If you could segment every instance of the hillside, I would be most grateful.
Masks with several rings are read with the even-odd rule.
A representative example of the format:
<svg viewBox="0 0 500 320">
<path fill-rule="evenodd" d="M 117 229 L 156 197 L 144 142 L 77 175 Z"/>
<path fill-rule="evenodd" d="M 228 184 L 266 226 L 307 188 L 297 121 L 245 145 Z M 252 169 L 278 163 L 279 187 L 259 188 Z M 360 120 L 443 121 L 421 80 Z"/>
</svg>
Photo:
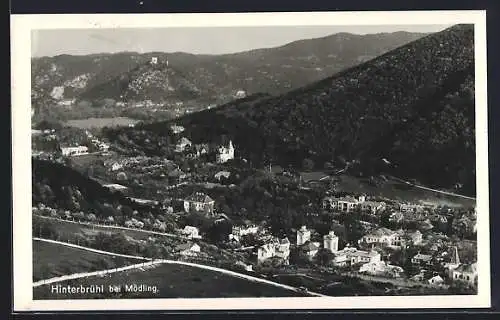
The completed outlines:
<svg viewBox="0 0 500 320">
<path fill-rule="evenodd" d="M 284 46 L 225 55 L 196 55 L 184 53 L 152 53 L 142 54 L 131 52 L 82 56 L 61 55 L 53 57 L 32 58 L 32 91 L 35 105 L 47 105 L 63 99 L 82 99 L 93 101 L 105 99 L 126 100 L 151 100 L 157 102 L 174 102 L 200 99 L 204 102 L 215 102 L 224 101 L 224 97 L 231 97 L 240 89 L 252 94 L 258 92 L 281 93 L 318 80 L 379 55 L 425 35 L 418 33 L 396 32 L 367 35 L 358 35 L 341 33 L 322 38 L 297 41 Z M 159 62 L 155 67 L 149 64 L 152 57 L 157 57 Z M 168 58 L 168 69 L 165 63 Z"/>
<path fill-rule="evenodd" d="M 396 49 L 374 59 L 312 84 L 279 96 L 254 100 L 244 103 L 235 102 L 218 108 L 186 116 L 179 121 L 187 127 L 186 134 L 194 140 L 210 140 L 228 134 L 236 144 L 239 155 L 261 164 L 271 162 L 300 166 L 305 158 L 311 158 L 319 168 L 327 161 L 343 166 L 346 160 L 358 165 L 352 168 L 355 173 L 365 176 L 385 171 L 407 178 L 415 178 L 426 184 L 447 188 L 458 184 L 460 191 L 469 194 L 475 194 L 474 61 L 474 32 L 472 25 L 457 25 L 444 31 L 427 36 Z M 153 133 L 163 126 L 159 123 L 148 126 Z M 390 159 L 391 166 L 382 166 L 382 158 Z"/>
</svg>

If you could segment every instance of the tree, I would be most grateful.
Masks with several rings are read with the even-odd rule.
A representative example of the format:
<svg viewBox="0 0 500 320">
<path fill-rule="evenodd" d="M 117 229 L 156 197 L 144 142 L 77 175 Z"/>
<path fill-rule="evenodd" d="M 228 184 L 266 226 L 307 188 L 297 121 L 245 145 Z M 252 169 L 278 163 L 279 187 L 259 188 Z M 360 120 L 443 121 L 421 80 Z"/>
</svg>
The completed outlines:
<svg viewBox="0 0 500 320">
<path fill-rule="evenodd" d="M 329 266 L 335 257 L 334 253 L 326 249 L 322 248 L 320 249 L 319 249 L 315 257 L 314 256 L 314 261 L 318 264 L 322 266 Z"/>
</svg>

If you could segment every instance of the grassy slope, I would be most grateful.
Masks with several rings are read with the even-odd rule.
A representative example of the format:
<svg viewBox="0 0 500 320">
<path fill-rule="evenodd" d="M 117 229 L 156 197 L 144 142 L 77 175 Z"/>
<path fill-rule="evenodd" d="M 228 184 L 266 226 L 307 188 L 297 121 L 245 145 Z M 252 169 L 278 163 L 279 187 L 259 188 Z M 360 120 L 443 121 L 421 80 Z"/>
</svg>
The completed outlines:
<svg viewBox="0 0 500 320">
<path fill-rule="evenodd" d="M 140 262 L 138 260 L 115 257 L 90 252 L 83 250 L 45 242 L 37 241 L 33 241 L 33 281 L 82 272 L 91 272 L 129 265 Z"/>
<path fill-rule="evenodd" d="M 108 285 L 145 284 L 146 285 L 157 286 L 159 289 L 159 294 L 149 293 L 126 296 L 121 296 L 114 294 L 108 296 L 107 298 L 210 298 L 237 297 L 286 297 L 301 296 L 300 294 L 284 289 L 265 284 L 253 282 L 211 271 L 187 266 L 177 265 L 164 265 L 144 271 L 138 269 L 114 274 L 104 278 L 96 277 L 74 280 L 71 284 L 80 285 L 97 285 L 101 284 Z M 62 299 L 65 297 L 49 294 L 50 287 L 46 286 L 42 286 L 34 289 L 34 295 L 35 299 Z M 87 296 L 82 296 L 78 295 L 70 298 L 104 298 L 104 296 L 95 295 Z M 66 282 L 61 284 L 66 286 L 70 282 Z"/>
</svg>

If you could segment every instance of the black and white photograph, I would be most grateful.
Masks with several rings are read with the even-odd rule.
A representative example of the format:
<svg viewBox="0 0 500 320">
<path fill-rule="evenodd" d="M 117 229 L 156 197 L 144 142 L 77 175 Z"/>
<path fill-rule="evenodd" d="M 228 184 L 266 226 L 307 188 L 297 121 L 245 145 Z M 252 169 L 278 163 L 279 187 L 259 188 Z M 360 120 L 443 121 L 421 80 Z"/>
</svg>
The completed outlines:
<svg viewBox="0 0 500 320">
<path fill-rule="evenodd" d="M 489 230 L 485 11 L 399 12 L 97 15 L 37 15 L 12 17 L 12 64 L 14 283 L 15 304 L 22 310 L 192 309 L 439 308 L 490 307 Z"/>
</svg>

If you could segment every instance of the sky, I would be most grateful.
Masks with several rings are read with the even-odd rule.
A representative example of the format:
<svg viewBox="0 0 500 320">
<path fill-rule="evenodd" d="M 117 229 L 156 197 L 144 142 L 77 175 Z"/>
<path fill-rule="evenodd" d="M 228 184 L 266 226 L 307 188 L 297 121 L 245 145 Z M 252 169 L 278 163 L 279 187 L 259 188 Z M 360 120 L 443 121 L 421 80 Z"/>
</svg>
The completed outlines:
<svg viewBox="0 0 500 320">
<path fill-rule="evenodd" d="M 97 53 L 111 53 L 129 51 L 142 53 L 151 52 L 184 52 L 196 54 L 222 54 L 238 52 L 260 48 L 267 48 L 279 46 L 298 40 L 322 37 L 341 32 L 345 32 L 357 34 L 366 34 L 401 31 L 418 32 L 438 32 L 450 26 L 448 25 L 408 25 L 402 26 L 390 25 L 382 26 L 323 26 L 237 27 L 194 27 L 160 28 L 148 29 L 144 28 L 128 29 L 74 29 L 36 30 L 32 32 L 31 50 L 32 57 L 51 56 L 62 54 L 83 55 Z"/>
</svg>

